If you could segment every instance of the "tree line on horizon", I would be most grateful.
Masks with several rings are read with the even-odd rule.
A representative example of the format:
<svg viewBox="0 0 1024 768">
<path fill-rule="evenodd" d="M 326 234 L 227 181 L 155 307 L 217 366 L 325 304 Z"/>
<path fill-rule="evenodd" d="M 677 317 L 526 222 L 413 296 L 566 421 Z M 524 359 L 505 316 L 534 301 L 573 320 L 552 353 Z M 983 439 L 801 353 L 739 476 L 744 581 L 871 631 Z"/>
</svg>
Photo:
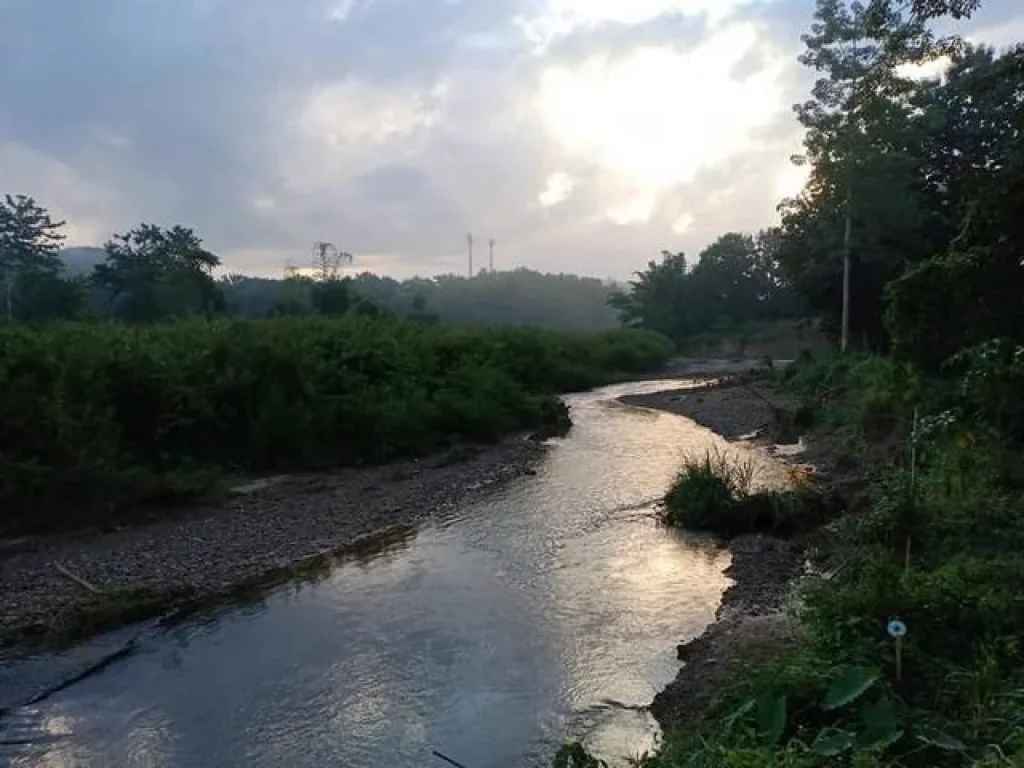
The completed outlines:
<svg viewBox="0 0 1024 768">
<path fill-rule="evenodd" d="M 216 279 L 212 271 L 221 264 L 193 230 L 179 226 L 163 228 L 148 223 L 123 234 L 116 234 L 101 248 L 62 248 L 64 222 L 56 220 L 30 196 L 7 196 L 0 203 L 0 315 L 9 322 L 41 322 L 49 320 L 108 319 L 138 324 L 192 316 L 232 315 L 253 318 L 314 315 L 339 316 L 350 313 L 401 317 L 419 322 L 464 325 L 523 325 L 575 329 L 605 329 L 618 327 L 616 311 L 608 304 L 613 286 L 609 281 L 569 274 L 549 274 L 523 268 L 502 272 L 483 271 L 471 278 L 455 275 L 399 280 L 366 272 L 353 276 L 322 280 L 302 275 L 277 279 L 233 273 Z"/>
</svg>

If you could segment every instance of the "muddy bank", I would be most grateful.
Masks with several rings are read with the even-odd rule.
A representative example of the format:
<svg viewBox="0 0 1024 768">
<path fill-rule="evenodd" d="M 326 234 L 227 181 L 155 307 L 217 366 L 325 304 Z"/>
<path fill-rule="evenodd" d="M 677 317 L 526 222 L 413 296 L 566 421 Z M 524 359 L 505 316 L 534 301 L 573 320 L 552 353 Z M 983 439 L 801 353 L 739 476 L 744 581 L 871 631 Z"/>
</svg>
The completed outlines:
<svg viewBox="0 0 1024 768">
<path fill-rule="evenodd" d="M 810 470 L 823 491 L 838 498 L 852 500 L 860 498 L 864 491 L 864 467 L 851 459 L 846 446 L 838 436 L 811 426 L 803 427 L 800 401 L 751 371 L 722 378 L 712 370 L 702 377 L 709 379 L 705 386 L 685 392 L 667 391 L 619 398 L 626 404 L 671 412 L 688 418 L 731 440 L 748 439 L 765 446 L 774 451 L 779 458 Z"/>
<path fill-rule="evenodd" d="M 799 636 L 799 628 L 781 608 L 791 583 L 802 572 L 803 554 L 799 545 L 762 535 L 738 537 L 730 545 L 734 560 L 725 573 L 736 582 L 725 591 L 714 622 L 696 639 L 678 646 L 678 657 L 684 663 L 675 680 L 655 696 L 650 710 L 664 730 L 679 728 L 695 722 L 714 700 L 731 675 L 744 665 L 762 663 L 777 656 L 795 643 Z"/>
<path fill-rule="evenodd" d="M 174 517 L 114 531 L 0 541 L 0 657 L 58 647 L 95 632 L 190 605 L 279 578 L 294 568 L 314 566 L 319 556 L 339 551 L 371 534 L 410 525 L 469 498 L 486 486 L 531 472 L 546 448 L 538 443 L 516 437 L 494 446 L 463 448 L 427 459 L 375 467 L 275 478 L 239 487 L 229 498 L 182 511 Z"/>
<path fill-rule="evenodd" d="M 753 433 L 766 434 L 774 427 L 776 412 L 781 409 L 795 409 L 799 404 L 764 381 L 746 382 L 730 378 L 720 382 L 710 381 L 706 386 L 685 392 L 669 391 L 650 394 L 626 396 L 620 399 L 626 404 L 662 410 L 687 417 L 727 438 L 734 440 Z M 703 374 L 708 378 L 717 374 L 714 370 Z"/>
</svg>

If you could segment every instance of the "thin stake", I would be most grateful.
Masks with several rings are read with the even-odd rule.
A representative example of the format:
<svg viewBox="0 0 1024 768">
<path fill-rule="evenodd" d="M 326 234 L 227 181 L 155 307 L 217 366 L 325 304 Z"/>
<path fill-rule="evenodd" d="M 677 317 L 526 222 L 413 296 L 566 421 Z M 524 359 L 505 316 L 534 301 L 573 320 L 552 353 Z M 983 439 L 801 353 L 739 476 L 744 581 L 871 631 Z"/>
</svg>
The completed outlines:
<svg viewBox="0 0 1024 768">
<path fill-rule="evenodd" d="M 101 590 L 84 579 L 70 571 L 67 567 L 63 565 L 60 561 L 54 560 L 52 564 L 56 571 L 67 578 L 73 581 L 83 588 L 95 594 L 100 594 Z"/>
<path fill-rule="evenodd" d="M 468 767 L 450 758 L 436 750 L 432 750 L 432 754 L 437 757 L 453 766 L 457 768 L 466 768 Z"/>
</svg>

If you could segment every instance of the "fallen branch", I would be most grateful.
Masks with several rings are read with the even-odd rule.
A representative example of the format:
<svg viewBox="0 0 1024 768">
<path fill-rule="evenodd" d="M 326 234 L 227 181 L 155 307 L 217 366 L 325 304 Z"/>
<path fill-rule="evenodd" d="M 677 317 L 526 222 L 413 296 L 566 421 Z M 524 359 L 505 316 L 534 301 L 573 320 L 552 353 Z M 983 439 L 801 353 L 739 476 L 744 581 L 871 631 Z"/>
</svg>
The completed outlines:
<svg viewBox="0 0 1024 768">
<path fill-rule="evenodd" d="M 441 753 L 436 750 L 432 750 L 433 755 L 448 763 L 456 768 L 468 768 L 462 764 L 457 762 Z"/>
<path fill-rule="evenodd" d="M 55 559 L 52 564 L 57 572 L 66 577 L 85 589 L 95 594 L 102 594 L 101 590 L 84 579 L 71 572 L 68 568 Z"/>
</svg>

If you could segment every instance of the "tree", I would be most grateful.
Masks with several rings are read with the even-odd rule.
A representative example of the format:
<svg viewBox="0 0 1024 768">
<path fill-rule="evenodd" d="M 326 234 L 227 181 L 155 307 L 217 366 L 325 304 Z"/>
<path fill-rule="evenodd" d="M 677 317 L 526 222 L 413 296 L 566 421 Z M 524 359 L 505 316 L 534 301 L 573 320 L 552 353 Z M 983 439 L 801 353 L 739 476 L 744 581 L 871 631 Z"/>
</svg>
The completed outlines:
<svg viewBox="0 0 1024 768">
<path fill-rule="evenodd" d="M 311 287 L 311 301 L 313 309 L 320 314 L 330 316 L 341 316 L 347 313 L 353 302 L 350 279 L 329 278 L 325 280 L 314 282 Z"/>
<path fill-rule="evenodd" d="M 649 261 L 646 269 L 635 273 L 636 279 L 629 282 L 628 290 L 614 292 L 609 299 L 609 304 L 618 311 L 622 323 L 628 327 L 641 327 L 659 332 L 676 340 L 680 340 L 693 331 L 687 294 L 687 261 L 684 252 L 674 253 L 663 251 L 661 262 Z"/>
<path fill-rule="evenodd" d="M 1024 221 L 1019 213 L 1024 209 L 1024 144 L 1019 140 L 1024 134 L 1024 98 L 1017 97 L 1011 114 L 1003 115 L 1004 129 L 1017 138 L 995 154 L 998 159 L 984 168 L 971 168 L 971 195 L 961 229 L 947 252 L 922 263 L 888 286 L 887 322 L 893 337 L 894 352 L 925 368 L 937 369 L 958 351 L 997 338 L 1024 344 Z M 1017 92 L 1024 95 L 1024 67 L 999 68 L 1003 75 L 1016 81 Z M 1018 61 L 1022 52 L 1019 47 L 1005 56 Z"/>
<path fill-rule="evenodd" d="M 37 204 L 33 198 L 25 195 L 6 195 L 0 206 L 0 279 L 2 283 L 4 310 L 8 323 L 16 318 L 17 307 L 27 296 L 23 295 L 19 298 L 19 290 L 32 283 L 38 286 L 41 280 L 59 280 L 62 266 L 57 253 L 65 237 L 62 232 L 65 221 L 54 221 L 46 210 Z"/>
<path fill-rule="evenodd" d="M 609 302 L 617 309 L 624 324 L 658 331 L 678 341 L 699 333 L 721 328 L 734 327 L 761 320 L 792 316 L 798 305 L 793 299 L 791 288 L 779 272 L 777 259 L 779 236 L 778 230 L 767 230 L 755 236 L 733 233 L 723 235 L 701 252 L 696 266 L 688 271 L 685 254 L 664 252 L 662 263 L 649 262 L 647 269 L 637 273 L 628 290 L 615 292 Z"/>
<path fill-rule="evenodd" d="M 95 267 L 93 281 L 109 293 L 113 315 L 132 322 L 143 322 L 192 314 L 211 314 L 224 308 L 223 295 L 211 276 L 212 271 L 220 262 L 216 256 L 202 247 L 202 241 L 192 230 L 178 226 L 165 230 L 150 224 L 143 225 L 123 235 L 115 235 L 104 247 L 107 257 L 106 262 Z"/>
<path fill-rule="evenodd" d="M 913 0 L 912 5 L 913 12 L 921 19 L 926 20 L 948 15 L 956 19 L 968 18 L 980 5 L 980 0 Z"/>
<path fill-rule="evenodd" d="M 803 195 L 782 204 L 784 241 L 779 255 L 795 285 L 801 286 L 811 308 L 839 319 L 841 345 L 845 348 L 852 333 L 858 331 L 870 342 L 883 342 L 882 295 L 886 283 L 901 271 L 908 258 L 922 258 L 931 252 L 923 232 L 924 222 L 914 148 L 916 142 L 913 104 L 914 81 L 898 74 L 900 65 L 921 62 L 948 50 L 947 43 L 937 40 L 921 18 L 901 3 L 878 0 L 869 4 L 836 0 L 819 0 L 810 33 L 803 37 L 807 49 L 799 61 L 824 74 L 815 84 L 809 101 L 795 106 L 798 118 L 807 130 L 804 155 L 794 160 L 811 165 L 810 181 Z"/>
<path fill-rule="evenodd" d="M 924 185 L 937 252 L 944 251 L 956 234 L 973 198 L 984 191 L 993 174 L 1006 167 L 1020 134 L 1022 106 L 1024 102 L 1024 45 L 1017 45 L 998 57 L 990 47 L 968 45 L 952 56 L 951 64 L 944 77 L 923 83 L 913 100 L 922 127 L 921 160 Z"/>
</svg>

